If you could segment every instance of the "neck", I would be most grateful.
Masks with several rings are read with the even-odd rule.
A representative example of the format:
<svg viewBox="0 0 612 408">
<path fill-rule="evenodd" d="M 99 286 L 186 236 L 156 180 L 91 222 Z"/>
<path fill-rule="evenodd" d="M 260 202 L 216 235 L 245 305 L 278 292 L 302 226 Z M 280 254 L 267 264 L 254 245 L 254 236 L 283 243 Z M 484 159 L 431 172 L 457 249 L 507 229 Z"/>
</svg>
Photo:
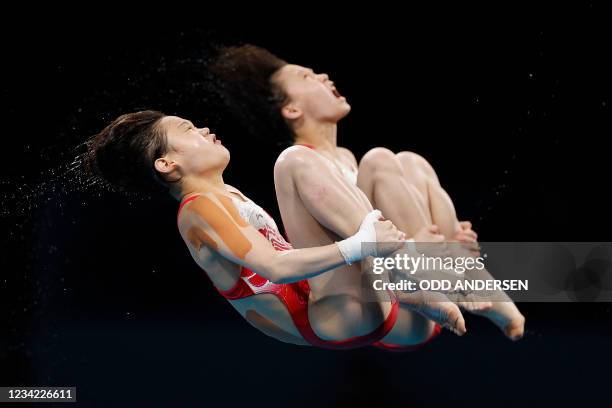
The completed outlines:
<svg viewBox="0 0 612 408">
<path fill-rule="evenodd" d="M 222 176 L 222 172 L 216 172 L 214 173 L 205 175 L 184 177 L 177 185 L 172 187 L 170 193 L 181 202 L 186 197 L 192 194 L 199 193 L 226 191 L 225 184 Z"/>
<path fill-rule="evenodd" d="M 296 136 L 294 144 L 309 144 L 314 146 L 317 150 L 328 151 L 333 154 L 336 154 L 337 142 L 337 123 L 326 123 L 309 121 L 304 123 L 300 128 L 295 130 Z"/>
</svg>

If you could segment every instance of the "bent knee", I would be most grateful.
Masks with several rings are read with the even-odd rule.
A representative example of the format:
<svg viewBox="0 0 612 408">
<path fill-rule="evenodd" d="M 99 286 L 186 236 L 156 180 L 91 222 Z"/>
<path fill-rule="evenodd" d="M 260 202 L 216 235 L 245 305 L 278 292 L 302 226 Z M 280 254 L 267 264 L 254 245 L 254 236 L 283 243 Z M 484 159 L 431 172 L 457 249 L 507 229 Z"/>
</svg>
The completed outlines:
<svg viewBox="0 0 612 408">
<path fill-rule="evenodd" d="M 384 171 L 401 172 L 401 164 L 394 153 L 389 149 L 382 147 L 377 147 L 368 151 L 361 159 L 359 165 L 359 172 L 375 173 L 379 171 Z"/>
<path fill-rule="evenodd" d="M 429 162 L 422 156 L 414 152 L 408 151 L 403 151 L 396 154 L 397 159 L 401 162 L 403 167 L 409 171 L 421 171 L 430 176 L 435 176 L 435 172 L 433 168 Z"/>
</svg>

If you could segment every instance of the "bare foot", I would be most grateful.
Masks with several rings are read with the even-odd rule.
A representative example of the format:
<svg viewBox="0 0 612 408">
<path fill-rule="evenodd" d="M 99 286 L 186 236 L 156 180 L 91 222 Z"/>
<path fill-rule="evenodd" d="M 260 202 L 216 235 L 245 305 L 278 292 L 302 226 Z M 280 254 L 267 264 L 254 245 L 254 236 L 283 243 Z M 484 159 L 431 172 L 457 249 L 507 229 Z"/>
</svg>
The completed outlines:
<svg viewBox="0 0 612 408">
<path fill-rule="evenodd" d="M 458 294 L 454 296 L 455 303 L 460 307 L 465 310 L 472 313 L 483 312 L 490 310 L 493 305 L 493 302 L 482 300 L 477 298 L 474 294 L 470 293 L 466 295 L 460 295 Z M 453 296 L 450 297 L 453 298 Z"/>
<path fill-rule="evenodd" d="M 501 291 L 489 291 L 482 293 L 476 292 L 465 295 L 465 300 L 471 303 L 471 307 L 478 303 L 481 307 L 483 303 L 489 303 L 490 307 L 477 308 L 468 311 L 475 314 L 486 317 L 502 330 L 507 337 L 514 341 L 521 339 L 524 333 L 525 318 L 520 312 L 509 296 L 505 292 Z M 470 269 L 465 272 L 465 279 L 490 280 L 494 280 L 493 276 L 485 269 Z M 469 253 L 473 254 L 473 251 L 466 251 L 464 247 L 461 251 L 465 257 Z M 488 298 L 492 301 L 482 302 L 478 300 Z"/>
<path fill-rule="evenodd" d="M 448 297 L 463 309 L 473 314 L 485 317 L 491 321 L 502 330 L 507 337 L 514 341 L 518 340 L 523 336 L 525 319 L 513 302 L 508 297 L 508 301 L 482 301 L 475 295 L 471 293 L 466 295 L 448 295 Z M 501 296 L 497 293 L 496 298 Z"/>
<path fill-rule="evenodd" d="M 477 311 L 472 311 L 472 313 L 486 317 L 499 327 L 510 340 L 517 341 L 523 337 L 524 331 L 525 319 L 513 302 L 493 302 L 492 307 L 487 310 Z"/>
<path fill-rule="evenodd" d="M 465 321 L 458 306 L 452 302 L 443 294 L 438 292 L 422 291 L 417 291 L 410 293 L 400 291 L 396 291 L 396 295 L 399 301 L 412 310 L 439 324 L 443 327 L 451 331 L 460 336 L 466 333 Z"/>
</svg>

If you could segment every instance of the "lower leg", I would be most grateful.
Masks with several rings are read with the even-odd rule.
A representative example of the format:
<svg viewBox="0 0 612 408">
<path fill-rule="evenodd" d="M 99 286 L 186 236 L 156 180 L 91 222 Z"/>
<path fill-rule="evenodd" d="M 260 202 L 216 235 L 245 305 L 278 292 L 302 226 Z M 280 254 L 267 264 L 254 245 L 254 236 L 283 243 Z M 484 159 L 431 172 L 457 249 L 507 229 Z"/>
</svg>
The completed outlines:
<svg viewBox="0 0 612 408">
<path fill-rule="evenodd" d="M 413 185 L 423 193 L 425 200 L 425 204 L 433 223 L 439 227 L 439 232 L 446 237 L 447 240 L 452 240 L 455 235 L 460 229 L 454 205 L 450 197 L 441 186 L 438 178 L 433 168 L 423 157 L 411 152 L 404 151 L 397 154 L 396 157 L 402 167 L 404 180 Z"/>
<path fill-rule="evenodd" d="M 485 301 L 491 305 L 488 307 L 470 311 L 474 314 L 482 316 L 494 323 L 510 340 L 517 340 L 522 338 L 524 332 L 525 318 L 520 312 L 509 296 L 502 290 L 495 290 L 493 291 L 476 291 L 466 296 L 473 298 L 474 304 L 481 304 Z M 474 268 L 465 271 L 465 279 L 468 281 L 484 281 L 495 280 L 485 267 L 481 269 Z M 457 251 L 461 256 L 468 257 L 473 256 L 472 252 L 465 248 L 458 246 Z"/>
<path fill-rule="evenodd" d="M 428 180 L 427 189 L 428 193 L 427 198 L 432 217 L 434 224 L 438 225 L 440 234 L 444 235 L 447 240 L 451 241 L 460 230 L 460 226 L 457 217 L 454 205 L 451 199 L 445 190 L 435 181 L 430 179 Z"/>
<path fill-rule="evenodd" d="M 458 335 L 463 335 L 466 331 L 465 321 L 461 312 L 458 306 L 447 298 L 444 294 L 437 292 L 420 290 L 411 293 L 396 291 L 396 295 L 398 300 L 404 309 L 416 313 L 425 318 L 440 325 Z M 410 332 L 402 333 L 409 338 L 413 335 Z M 404 341 L 395 340 L 402 344 L 406 344 Z M 402 334 L 396 333 L 396 337 Z"/>
</svg>

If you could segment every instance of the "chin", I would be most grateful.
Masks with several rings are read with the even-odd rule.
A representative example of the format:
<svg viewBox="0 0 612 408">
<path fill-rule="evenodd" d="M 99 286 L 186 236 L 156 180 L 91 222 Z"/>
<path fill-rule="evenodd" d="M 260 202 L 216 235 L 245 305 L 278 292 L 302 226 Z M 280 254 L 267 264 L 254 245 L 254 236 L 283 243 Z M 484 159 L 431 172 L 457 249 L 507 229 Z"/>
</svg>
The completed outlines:
<svg viewBox="0 0 612 408">
<path fill-rule="evenodd" d="M 226 156 L 222 162 L 221 162 L 219 167 L 223 169 L 224 170 L 226 169 L 230 161 L 230 157 L 229 152 L 228 152 L 227 156 Z"/>
<path fill-rule="evenodd" d="M 342 119 L 347 116 L 350 113 L 351 109 L 351 105 L 346 102 L 344 102 L 340 108 L 337 117 L 338 117 L 338 121 Z"/>
<path fill-rule="evenodd" d="M 225 160 L 226 164 L 229 163 L 231 155 L 230 154 L 229 150 L 225 148 L 225 152 L 226 152 L 225 156 Z"/>
<path fill-rule="evenodd" d="M 343 101 L 342 103 L 337 103 L 327 108 L 323 115 L 317 117 L 317 120 L 335 123 L 347 116 L 351 109 L 351 106 L 347 102 Z"/>
<path fill-rule="evenodd" d="M 348 102 L 344 102 L 344 105 L 346 110 L 346 114 L 347 114 L 351 111 L 352 107 L 351 106 Z"/>
</svg>

